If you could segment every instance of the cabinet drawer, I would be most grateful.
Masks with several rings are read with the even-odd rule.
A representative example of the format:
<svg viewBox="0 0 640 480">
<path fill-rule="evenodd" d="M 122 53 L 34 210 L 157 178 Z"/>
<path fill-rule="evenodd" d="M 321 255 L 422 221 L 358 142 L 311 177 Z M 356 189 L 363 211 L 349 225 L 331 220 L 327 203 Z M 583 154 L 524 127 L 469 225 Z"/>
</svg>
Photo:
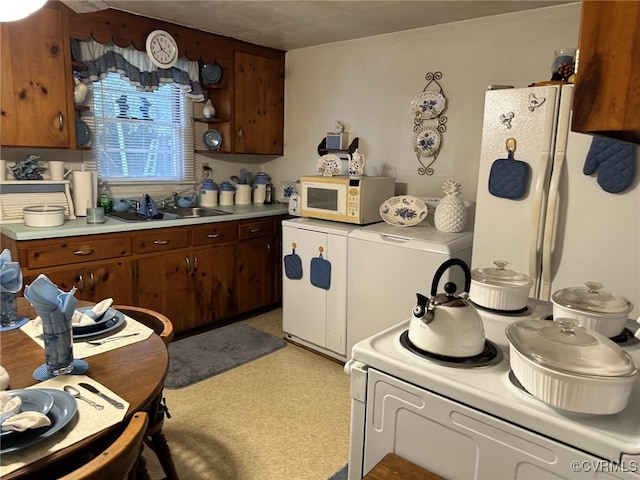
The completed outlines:
<svg viewBox="0 0 640 480">
<path fill-rule="evenodd" d="M 274 227 L 274 223 L 272 219 L 268 219 L 266 220 L 259 221 L 248 223 L 244 223 L 240 225 L 238 229 L 239 235 L 239 240 L 244 240 L 261 237 L 274 235 L 275 232 Z"/>
<path fill-rule="evenodd" d="M 198 227 L 193 230 L 193 237 L 192 241 L 194 246 L 232 242 L 236 240 L 237 236 L 237 224 L 233 222 L 221 222 Z"/>
<path fill-rule="evenodd" d="M 33 269 L 59 265 L 73 264 L 83 262 L 121 257 L 131 255 L 131 241 L 129 237 L 111 237 L 107 239 L 85 239 L 81 240 L 75 239 L 68 241 L 61 239 L 57 242 L 36 246 L 29 246 L 26 248 L 28 268 Z"/>
<path fill-rule="evenodd" d="M 167 228 L 148 231 L 141 233 L 135 235 L 134 240 L 136 253 L 147 253 L 188 247 L 189 243 L 188 231 L 185 229 L 179 229 Z"/>
</svg>

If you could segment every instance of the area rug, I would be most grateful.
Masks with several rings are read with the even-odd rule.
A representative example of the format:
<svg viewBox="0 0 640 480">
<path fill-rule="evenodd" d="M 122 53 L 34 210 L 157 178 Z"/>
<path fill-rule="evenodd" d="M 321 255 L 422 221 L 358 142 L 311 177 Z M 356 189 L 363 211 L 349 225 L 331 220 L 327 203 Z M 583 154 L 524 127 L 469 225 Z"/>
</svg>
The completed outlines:
<svg viewBox="0 0 640 480">
<path fill-rule="evenodd" d="M 331 476 L 328 480 L 347 480 L 348 472 L 348 464 L 346 464 L 339 470 Z"/>
<path fill-rule="evenodd" d="M 239 322 L 226 326 L 169 343 L 169 355 L 170 361 L 168 374 L 165 383 L 165 387 L 171 389 L 179 389 L 242 365 L 287 346 L 285 340 L 258 329 L 252 327 L 244 323 Z"/>
</svg>

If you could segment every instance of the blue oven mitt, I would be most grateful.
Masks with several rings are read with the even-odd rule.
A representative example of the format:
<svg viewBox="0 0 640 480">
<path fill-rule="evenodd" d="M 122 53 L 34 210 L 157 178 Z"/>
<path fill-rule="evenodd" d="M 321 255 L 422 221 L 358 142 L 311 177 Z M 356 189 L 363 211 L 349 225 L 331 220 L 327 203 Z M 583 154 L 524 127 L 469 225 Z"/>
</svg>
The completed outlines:
<svg viewBox="0 0 640 480">
<path fill-rule="evenodd" d="M 635 176 L 635 158 L 636 146 L 627 143 L 600 137 L 593 137 L 592 143 L 588 152 L 583 169 L 584 175 L 591 175 L 598 170 L 597 175 L 597 182 L 602 189 L 610 193 L 620 193 L 629 187 L 633 181 Z"/>
</svg>

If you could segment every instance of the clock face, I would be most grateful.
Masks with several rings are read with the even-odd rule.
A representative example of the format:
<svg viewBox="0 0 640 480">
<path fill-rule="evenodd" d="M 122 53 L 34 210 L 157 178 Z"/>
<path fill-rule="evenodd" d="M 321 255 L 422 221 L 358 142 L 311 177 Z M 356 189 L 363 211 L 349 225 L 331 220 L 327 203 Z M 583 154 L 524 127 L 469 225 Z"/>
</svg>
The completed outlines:
<svg viewBox="0 0 640 480">
<path fill-rule="evenodd" d="M 161 68 L 169 68 L 175 64 L 178 58 L 178 50 L 176 40 L 168 33 L 161 30 L 156 30 L 147 37 L 146 48 L 148 54 L 152 62 Z"/>
</svg>

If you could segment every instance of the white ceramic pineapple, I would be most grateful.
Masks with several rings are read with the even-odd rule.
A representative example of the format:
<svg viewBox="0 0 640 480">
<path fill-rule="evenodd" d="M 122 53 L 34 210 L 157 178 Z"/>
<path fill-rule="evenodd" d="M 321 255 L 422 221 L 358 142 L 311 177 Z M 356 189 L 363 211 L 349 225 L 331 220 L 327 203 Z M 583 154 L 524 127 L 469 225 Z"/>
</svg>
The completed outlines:
<svg viewBox="0 0 640 480">
<path fill-rule="evenodd" d="M 467 220 L 467 210 L 464 202 L 459 196 L 463 186 L 462 182 L 452 180 L 448 180 L 444 183 L 442 188 L 446 195 L 437 204 L 434 215 L 434 222 L 437 229 L 444 232 L 459 232 L 463 231 Z"/>
</svg>

